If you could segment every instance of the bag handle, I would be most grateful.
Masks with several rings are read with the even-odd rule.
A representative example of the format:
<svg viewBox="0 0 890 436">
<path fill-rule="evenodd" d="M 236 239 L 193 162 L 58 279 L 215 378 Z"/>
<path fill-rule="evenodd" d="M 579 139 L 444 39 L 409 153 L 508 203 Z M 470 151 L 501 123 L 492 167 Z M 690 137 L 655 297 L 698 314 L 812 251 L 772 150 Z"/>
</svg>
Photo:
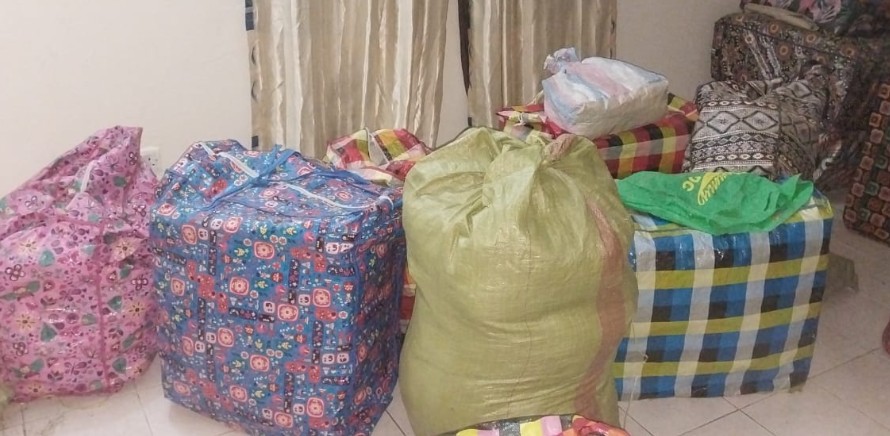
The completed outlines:
<svg viewBox="0 0 890 436">
<path fill-rule="evenodd" d="M 266 167 L 258 171 L 239 158 L 227 152 L 216 152 L 209 147 L 206 143 L 201 143 L 201 147 L 212 157 L 218 156 L 227 159 L 235 166 L 249 177 L 247 182 L 223 191 L 216 195 L 205 209 L 209 209 L 216 206 L 220 201 L 245 189 L 253 186 L 259 181 L 263 180 L 297 152 L 292 149 L 284 149 L 277 145 L 272 151 L 278 153 L 276 160 Z"/>
<path fill-rule="evenodd" d="M 219 194 L 211 202 L 207 209 L 214 207 L 222 200 L 235 194 L 249 187 L 255 186 L 257 182 L 262 182 L 269 175 L 296 153 L 294 149 L 283 149 L 276 146 L 273 152 L 279 152 L 278 158 L 271 164 L 261 171 L 257 171 L 242 160 L 227 152 L 216 153 L 205 143 L 200 144 L 209 155 L 223 157 L 230 161 L 251 178 L 248 182 Z M 383 201 L 389 202 L 391 206 L 395 206 L 393 199 L 389 195 L 381 194 L 374 203 L 357 206 L 342 204 L 311 192 L 295 184 L 282 182 L 282 185 L 292 189 L 307 197 L 321 201 L 329 205 L 343 209 L 363 209 Z M 329 175 L 333 177 L 342 176 L 353 177 L 353 174 L 346 171 L 334 171 Z"/>
<path fill-rule="evenodd" d="M 329 205 L 343 209 L 361 210 L 367 208 L 372 205 L 380 203 L 384 201 L 389 202 L 391 207 L 396 206 L 393 200 L 388 194 L 381 194 L 374 202 L 361 205 L 349 205 L 337 202 L 311 192 L 297 185 L 289 183 L 280 183 L 283 185 L 307 197 L 318 200 Z"/>
</svg>

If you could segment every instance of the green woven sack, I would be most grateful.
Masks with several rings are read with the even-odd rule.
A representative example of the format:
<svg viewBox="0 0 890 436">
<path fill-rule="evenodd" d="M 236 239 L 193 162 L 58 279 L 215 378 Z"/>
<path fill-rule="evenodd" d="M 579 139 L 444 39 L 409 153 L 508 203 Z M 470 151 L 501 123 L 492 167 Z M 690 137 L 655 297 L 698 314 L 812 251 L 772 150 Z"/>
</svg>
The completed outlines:
<svg viewBox="0 0 890 436">
<path fill-rule="evenodd" d="M 454 431 L 477 423 L 518 417 L 574 413 L 618 425 L 616 391 L 609 371 L 619 343 L 625 334 L 636 305 L 636 280 L 627 259 L 633 229 L 629 214 L 621 204 L 613 180 L 593 144 L 587 139 L 566 135 L 549 144 L 533 140 L 528 144 L 491 129 L 473 128 L 418 163 L 408 175 L 404 193 L 404 219 L 411 272 L 418 286 L 415 309 L 407 334 L 400 365 L 402 395 L 415 434 L 425 436 Z"/>
</svg>

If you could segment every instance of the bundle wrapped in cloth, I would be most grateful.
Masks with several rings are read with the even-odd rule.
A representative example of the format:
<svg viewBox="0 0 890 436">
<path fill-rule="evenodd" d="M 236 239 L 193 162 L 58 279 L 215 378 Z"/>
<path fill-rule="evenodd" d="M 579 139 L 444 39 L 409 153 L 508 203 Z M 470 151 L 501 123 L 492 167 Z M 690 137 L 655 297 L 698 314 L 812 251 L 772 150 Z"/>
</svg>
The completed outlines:
<svg viewBox="0 0 890 436">
<path fill-rule="evenodd" d="M 657 121 L 665 115 L 669 83 L 664 76 L 618 60 L 594 57 L 581 60 L 573 48 L 560 49 L 546 59 L 545 68 L 554 75 L 542 81 L 545 113 L 550 120 L 566 131 L 589 138 L 593 138 L 630 129 Z"/>
</svg>

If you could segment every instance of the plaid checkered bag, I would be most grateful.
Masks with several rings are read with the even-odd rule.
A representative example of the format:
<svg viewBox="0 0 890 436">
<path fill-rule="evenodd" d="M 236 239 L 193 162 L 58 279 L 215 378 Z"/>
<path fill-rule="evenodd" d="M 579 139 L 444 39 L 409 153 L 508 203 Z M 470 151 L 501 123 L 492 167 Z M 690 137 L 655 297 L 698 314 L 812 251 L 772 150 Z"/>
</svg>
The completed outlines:
<svg viewBox="0 0 890 436">
<path fill-rule="evenodd" d="M 331 164 L 335 168 L 347 170 L 373 182 L 387 184 L 397 184 L 403 181 L 415 162 L 429 153 L 428 149 L 425 144 L 405 129 L 383 129 L 372 132 L 366 128 L 352 134 L 335 139 L 328 143 L 325 161 Z"/>
<path fill-rule="evenodd" d="M 680 172 L 691 133 L 698 118 L 698 111 L 694 103 L 672 94 L 668 95 L 668 114 L 659 121 L 622 132 L 593 139 L 613 178 L 623 178 L 640 171 L 658 171 L 668 173 L 676 173 Z M 521 106 L 515 106 L 503 109 L 497 113 L 501 123 L 501 129 L 513 136 L 523 140 L 536 136 L 549 141 L 565 132 L 546 117 L 541 103 Z"/>
<path fill-rule="evenodd" d="M 612 371 L 622 400 L 662 397 L 704 397 L 725 396 L 800 387 L 808 378 L 825 284 L 833 213 L 829 202 L 818 193 L 805 207 L 773 231 L 715 236 L 683 228 L 649 216 L 635 215 L 636 231 L 630 259 L 635 268 L 639 289 L 638 309 L 627 338 L 621 343 Z"/>
<path fill-rule="evenodd" d="M 402 183 L 416 161 L 427 155 L 429 151 L 425 144 L 405 129 L 384 129 L 373 132 L 365 129 L 337 139 L 328 143 L 328 149 L 325 160 L 336 168 L 345 169 L 373 182 L 391 185 Z M 402 334 L 406 333 L 413 309 L 415 298 L 415 285 L 406 268 L 402 295 L 400 302 L 400 330 Z"/>
<path fill-rule="evenodd" d="M 593 139 L 614 178 L 620 179 L 641 171 L 657 171 L 665 173 L 679 173 L 682 167 L 686 149 L 693 129 L 698 118 L 698 110 L 694 103 L 672 94 L 668 95 L 668 114 L 659 121 L 622 132 Z"/>
</svg>

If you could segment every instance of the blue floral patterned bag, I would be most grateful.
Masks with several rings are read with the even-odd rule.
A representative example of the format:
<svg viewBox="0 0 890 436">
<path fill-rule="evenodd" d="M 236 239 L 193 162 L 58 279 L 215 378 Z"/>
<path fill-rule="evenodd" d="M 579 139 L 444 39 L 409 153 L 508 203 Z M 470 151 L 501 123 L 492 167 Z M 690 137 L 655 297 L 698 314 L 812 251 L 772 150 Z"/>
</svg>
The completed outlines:
<svg viewBox="0 0 890 436">
<path fill-rule="evenodd" d="M 162 310 L 160 333 L 165 394 L 176 403 L 253 434 L 369 435 L 390 401 L 397 376 L 399 345 L 398 305 L 405 261 L 405 245 L 401 219 L 401 191 L 371 184 L 347 172 L 334 170 L 317 161 L 306 159 L 294 151 L 277 149 L 267 153 L 246 151 L 235 140 L 194 144 L 164 177 L 159 193 L 159 201 L 152 212 L 151 241 L 160 263 L 155 276 Z"/>
</svg>

